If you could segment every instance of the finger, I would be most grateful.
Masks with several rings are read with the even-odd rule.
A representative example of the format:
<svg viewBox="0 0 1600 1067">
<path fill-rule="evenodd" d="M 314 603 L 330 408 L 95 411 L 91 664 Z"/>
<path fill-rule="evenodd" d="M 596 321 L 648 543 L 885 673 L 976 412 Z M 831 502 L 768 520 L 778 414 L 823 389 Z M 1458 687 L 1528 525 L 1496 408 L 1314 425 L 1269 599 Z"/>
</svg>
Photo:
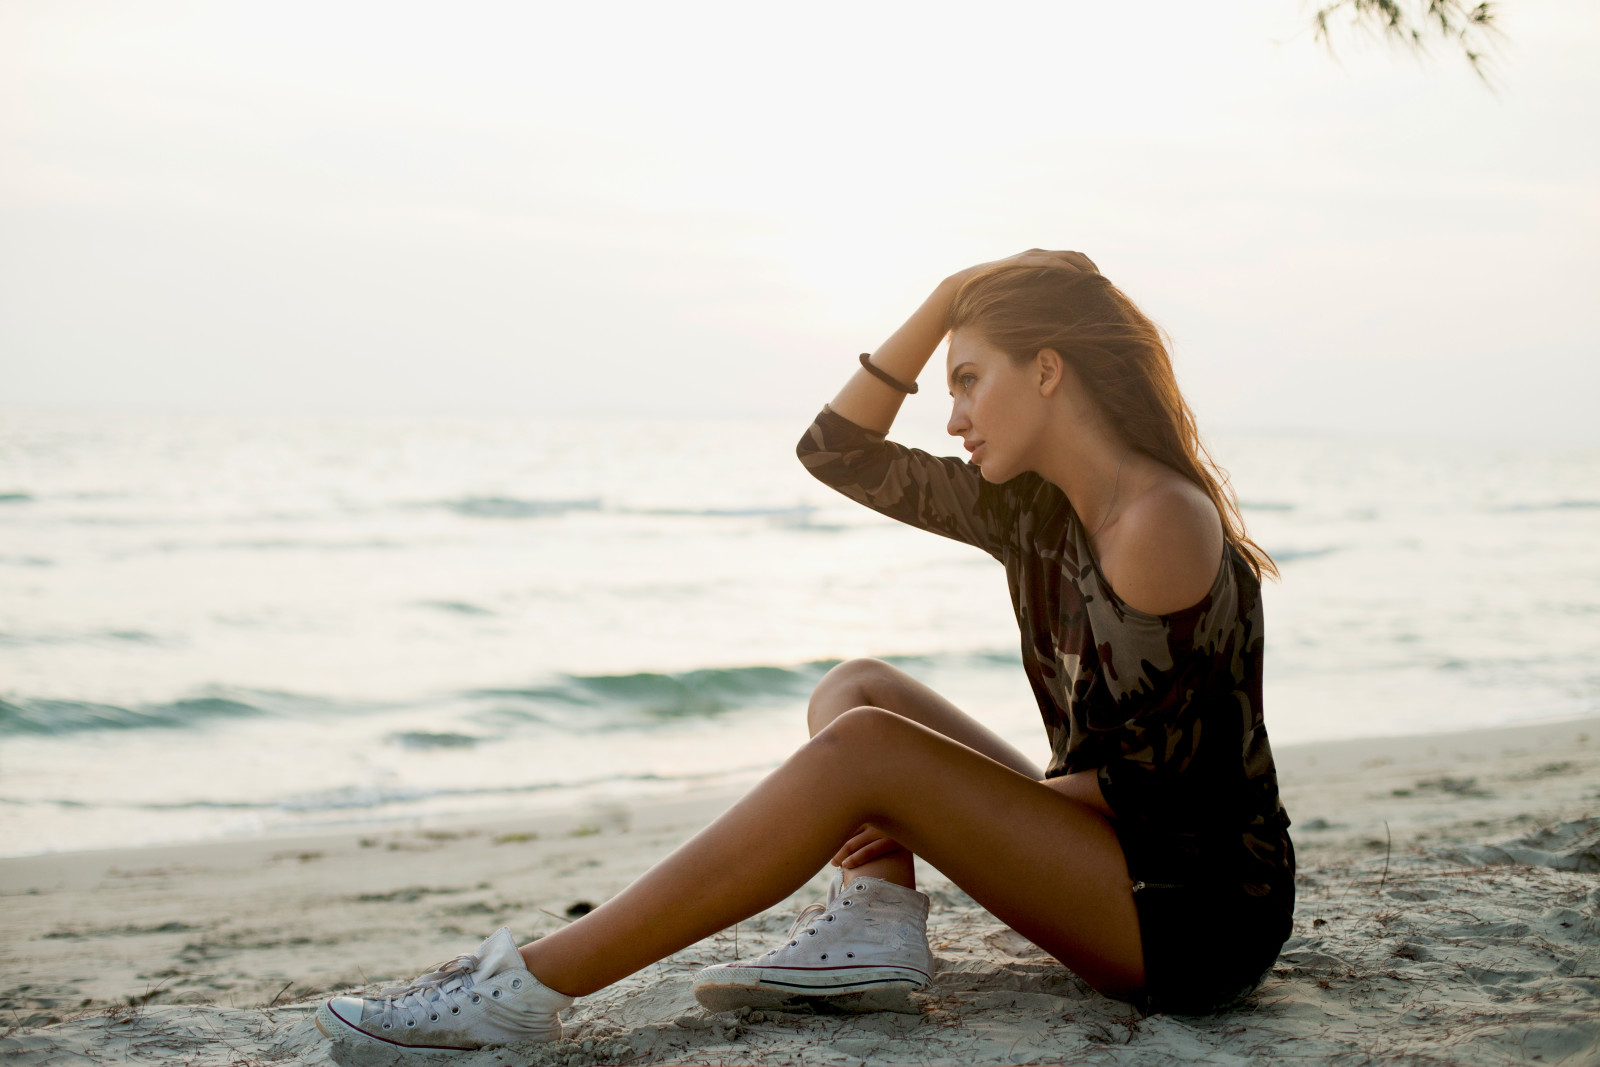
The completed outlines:
<svg viewBox="0 0 1600 1067">
<path fill-rule="evenodd" d="M 1070 264 L 1080 270 L 1093 273 L 1098 273 L 1098 267 L 1085 255 L 1078 252 L 1069 251 L 1059 254 Z"/>
<path fill-rule="evenodd" d="M 841 846 L 830 862 L 836 866 L 840 866 L 845 858 L 879 835 L 869 824 L 862 824 L 858 831 Z"/>
<path fill-rule="evenodd" d="M 902 850 L 901 846 L 891 838 L 881 838 L 854 852 L 841 865 L 846 868 L 853 868 L 882 857 Z"/>
<path fill-rule="evenodd" d="M 860 852 L 872 842 L 853 839 L 846 843 L 836 854 L 832 862 L 837 866 L 847 865 L 850 857 Z"/>
<path fill-rule="evenodd" d="M 869 827 L 859 832 L 846 842 L 846 846 L 854 850 L 859 848 L 872 841 L 878 840 L 888 836 L 881 831 Z"/>
<path fill-rule="evenodd" d="M 1036 266 L 1065 267 L 1084 272 L 1098 273 L 1098 269 L 1091 259 L 1082 253 L 1076 251 L 1032 249 L 1013 258 L 1013 262 L 1023 266 Z"/>
<path fill-rule="evenodd" d="M 858 851 L 845 859 L 840 867 L 845 870 L 852 870 L 898 850 L 894 849 L 879 849 L 875 847 Z"/>
</svg>

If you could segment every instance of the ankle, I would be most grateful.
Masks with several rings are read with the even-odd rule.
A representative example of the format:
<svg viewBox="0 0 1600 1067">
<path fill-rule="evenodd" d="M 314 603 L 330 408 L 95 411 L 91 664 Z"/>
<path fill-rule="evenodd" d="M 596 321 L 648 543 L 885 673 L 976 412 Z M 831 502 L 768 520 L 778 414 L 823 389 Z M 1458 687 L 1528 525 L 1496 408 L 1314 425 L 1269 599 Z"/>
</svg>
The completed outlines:
<svg viewBox="0 0 1600 1067">
<path fill-rule="evenodd" d="M 544 954 L 537 950 L 540 942 L 536 940 L 518 948 L 522 959 L 523 965 L 539 985 L 553 993 L 575 999 L 582 994 L 567 993 L 545 979 L 544 975 L 552 972 L 549 961 L 541 958 Z M 561 977 L 558 973 L 555 977 L 559 981 Z"/>
<path fill-rule="evenodd" d="M 841 868 L 846 879 L 858 877 L 877 878 L 915 891 L 916 885 L 914 859 L 909 852 L 897 852 L 862 864 L 858 866 Z"/>
</svg>

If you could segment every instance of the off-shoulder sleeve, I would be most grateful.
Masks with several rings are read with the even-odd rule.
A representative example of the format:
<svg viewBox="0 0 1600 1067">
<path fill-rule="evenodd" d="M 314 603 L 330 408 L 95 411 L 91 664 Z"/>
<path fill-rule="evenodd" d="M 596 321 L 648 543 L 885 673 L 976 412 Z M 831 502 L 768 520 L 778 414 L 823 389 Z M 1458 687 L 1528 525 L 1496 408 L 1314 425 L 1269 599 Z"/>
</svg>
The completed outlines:
<svg viewBox="0 0 1600 1067">
<path fill-rule="evenodd" d="M 999 558 L 1014 536 L 1018 506 L 1014 493 L 984 480 L 977 466 L 955 457 L 939 457 L 886 440 L 885 434 L 856 425 L 825 406 L 798 443 L 797 454 L 811 475 L 853 500 L 901 522 L 976 546 Z"/>
</svg>

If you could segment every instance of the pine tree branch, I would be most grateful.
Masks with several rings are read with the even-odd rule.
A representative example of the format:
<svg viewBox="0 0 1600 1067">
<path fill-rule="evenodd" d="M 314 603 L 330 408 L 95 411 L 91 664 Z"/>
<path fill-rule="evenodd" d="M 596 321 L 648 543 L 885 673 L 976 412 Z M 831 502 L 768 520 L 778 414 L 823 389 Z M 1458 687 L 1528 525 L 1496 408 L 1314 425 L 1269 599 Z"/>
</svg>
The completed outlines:
<svg viewBox="0 0 1600 1067">
<path fill-rule="evenodd" d="M 1333 0 L 1316 9 L 1312 17 L 1313 39 L 1326 45 L 1333 52 L 1334 20 L 1340 20 L 1354 30 L 1371 32 L 1413 52 L 1426 55 L 1435 42 L 1459 48 L 1472 69 L 1485 84 L 1492 86 L 1490 65 L 1494 48 L 1502 37 L 1498 22 L 1499 6 L 1496 0 L 1404 0 Z"/>
</svg>

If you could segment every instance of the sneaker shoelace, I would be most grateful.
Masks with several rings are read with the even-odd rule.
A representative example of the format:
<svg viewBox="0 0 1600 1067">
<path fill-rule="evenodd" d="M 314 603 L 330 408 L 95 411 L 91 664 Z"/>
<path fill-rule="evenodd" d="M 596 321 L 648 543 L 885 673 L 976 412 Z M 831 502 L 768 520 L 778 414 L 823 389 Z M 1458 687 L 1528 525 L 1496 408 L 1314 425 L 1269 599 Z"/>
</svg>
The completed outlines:
<svg viewBox="0 0 1600 1067">
<path fill-rule="evenodd" d="M 826 914 L 826 906 L 820 903 L 813 903 L 808 905 L 801 911 L 792 925 L 787 935 L 790 945 L 807 928 Z"/>
<path fill-rule="evenodd" d="M 417 1024 L 416 1012 L 424 1014 L 432 1021 L 439 1021 L 439 1008 L 447 1008 L 450 1014 L 459 1014 L 460 1006 L 455 999 L 457 995 L 469 995 L 475 1002 L 478 995 L 472 993 L 472 973 L 481 962 L 475 954 L 464 954 L 438 966 L 432 971 L 403 986 L 390 987 L 380 990 L 378 999 L 382 1001 L 380 1018 L 383 1029 L 391 1029 L 400 1016 L 404 1015 L 404 1025 L 409 1028 Z"/>
<path fill-rule="evenodd" d="M 797 947 L 799 937 L 805 934 L 816 934 L 815 926 L 817 922 L 834 921 L 834 915 L 837 909 L 852 906 L 852 899 L 845 895 L 848 890 L 841 887 L 836 896 L 831 896 L 826 905 L 818 901 L 806 906 L 798 915 L 788 934 L 788 941 L 784 947 Z M 781 951 L 781 947 L 765 954 L 771 956 Z M 859 890 L 865 887 L 859 884 L 850 888 Z"/>
</svg>

